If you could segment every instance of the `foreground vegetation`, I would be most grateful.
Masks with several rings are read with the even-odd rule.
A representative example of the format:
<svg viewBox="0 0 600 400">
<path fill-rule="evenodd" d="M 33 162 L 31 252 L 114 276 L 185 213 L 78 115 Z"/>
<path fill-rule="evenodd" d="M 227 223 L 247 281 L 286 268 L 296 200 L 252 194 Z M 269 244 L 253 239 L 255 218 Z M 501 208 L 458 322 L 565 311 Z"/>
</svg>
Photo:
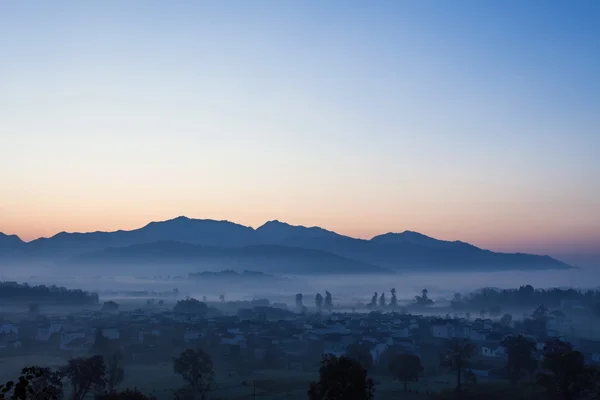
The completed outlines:
<svg viewBox="0 0 600 400">
<path fill-rule="evenodd" d="M 420 358 L 416 355 L 398 352 L 388 355 L 388 372 L 398 384 L 395 398 L 467 399 L 538 399 L 543 398 L 573 400 L 600 397 L 600 383 L 598 370 L 584 362 L 583 356 L 568 343 L 553 339 L 545 344 L 543 361 L 539 362 L 533 358 L 533 346 L 522 335 L 505 338 L 504 344 L 508 352 L 508 359 L 505 367 L 508 383 L 479 383 L 470 368 L 475 346 L 467 340 L 451 340 L 442 356 L 440 366 L 454 376 L 455 384 L 453 390 L 443 390 L 436 393 L 422 393 L 408 389 L 408 382 L 419 382 L 423 371 Z M 19 377 L 0 386 L 0 399 L 22 400 L 35 399 L 59 400 L 65 398 L 80 400 L 92 397 L 97 400 L 144 400 L 157 399 L 154 395 L 144 393 L 136 388 L 116 389 L 125 378 L 125 369 L 119 351 L 110 348 L 99 334 L 94 345 L 94 355 L 70 359 L 66 365 L 56 368 L 32 366 L 23 369 Z M 347 354 L 339 357 L 329 354 L 323 356 L 317 379 L 299 391 L 310 400 L 372 400 L 376 394 L 376 383 L 369 373 L 373 361 L 360 345 L 349 347 Z M 180 377 L 181 387 L 171 391 L 167 397 L 179 400 L 204 400 L 210 398 L 224 398 L 213 394 L 216 388 L 216 375 L 211 356 L 201 349 L 187 349 L 173 359 L 172 371 Z M 253 382 L 252 393 L 256 398 L 257 383 Z M 278 383 L 284 389 L 287 382 L 283 379 Z M 267 382 L 258 383 L 259 391 Z M 272 386 L 277 384 L 276 380 L 267 384 Z"/>
</svg>

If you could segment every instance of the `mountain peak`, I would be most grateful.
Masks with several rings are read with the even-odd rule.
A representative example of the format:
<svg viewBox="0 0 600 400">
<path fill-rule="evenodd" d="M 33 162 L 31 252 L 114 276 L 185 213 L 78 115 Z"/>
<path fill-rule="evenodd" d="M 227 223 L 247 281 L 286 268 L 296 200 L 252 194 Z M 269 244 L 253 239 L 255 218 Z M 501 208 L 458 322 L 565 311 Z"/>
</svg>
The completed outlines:
<svg viewBox="0 0 600 400">
<path fill-rule="evenodd" d="M 1 232 L 0 233 L 0 247 L 5 248 L 19 246 L 25 243 L 25 242 L 21 240 L 19 236 L 15 235 L 8 235 Z"/>
</svg>

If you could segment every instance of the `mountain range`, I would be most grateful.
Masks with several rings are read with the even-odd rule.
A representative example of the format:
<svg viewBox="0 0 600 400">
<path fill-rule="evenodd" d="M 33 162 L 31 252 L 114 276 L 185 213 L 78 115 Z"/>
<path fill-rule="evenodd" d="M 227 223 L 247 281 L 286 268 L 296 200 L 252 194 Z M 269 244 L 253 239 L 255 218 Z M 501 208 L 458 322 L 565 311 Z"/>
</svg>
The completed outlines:
<svg viewBox="0 0 600 400">
<path fill-rule="evenodd" d="M 183 264 L 199 268 L 206 267 L 222 269 L 250 269 L 263 272 L 296 274 L 309 273 L 381 273 L 395 271 L 475 271 L 572 268 L 568 265 L 551 257 L 518 253 L 499 253 L 479 248 L 465 242 L 439 240 L 416 232 L 388 233 L 366 240 L 349 237 L 318 227 L 293 226 L 276 220 L 268 222 L 256 229 L 231 222 L 179 217 L 168 221 L 152 222 L 141 228 L 128 231 L 77 233 L 62 232 L 52 237 L 25 242 L 16 236 L 0 234 L 0 263 L 7 265 L 24 262 L 51 261 L 55 263 L 82 266 L 161 264 L 173 266 Z"/>
</svg>

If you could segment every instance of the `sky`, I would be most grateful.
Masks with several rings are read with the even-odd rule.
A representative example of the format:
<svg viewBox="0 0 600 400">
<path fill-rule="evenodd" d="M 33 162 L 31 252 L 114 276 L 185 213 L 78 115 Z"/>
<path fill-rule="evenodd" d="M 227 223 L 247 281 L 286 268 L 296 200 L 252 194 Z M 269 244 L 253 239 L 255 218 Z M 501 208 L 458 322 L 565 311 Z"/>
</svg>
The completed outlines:
<svg viewBox="0 0 600 400">
<path fill-rule="evenodd" d="M 593 252 L 600 249 L 600 3 L 596 1 L 339 1 L 101 1 L 0 1 L 0 231 L 30 240 L 64 231 L 135 229 L 151 221 L 184 215 L 195 218 L 225 219 L 256 227 L 273 218 L 301 225 L 317 225 L 352 236 L 368 238 L 381 233 L 413 230 L 443 239 L 462 240 L 495 250 L 559 254 Z"/>
</svg>

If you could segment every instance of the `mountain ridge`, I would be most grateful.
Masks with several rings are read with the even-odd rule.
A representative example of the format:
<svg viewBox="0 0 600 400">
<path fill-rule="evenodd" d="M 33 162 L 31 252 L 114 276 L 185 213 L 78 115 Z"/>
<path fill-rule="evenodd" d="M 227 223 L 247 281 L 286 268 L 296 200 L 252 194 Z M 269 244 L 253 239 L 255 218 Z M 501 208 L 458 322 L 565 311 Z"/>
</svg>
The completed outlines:
<svg viewBox="0 0 600 400">
<path fill-rule="evenodd" d="M 414 231 L 390 232 L 367 239 L 352 238 L 317 226 L 309 227 L 289 224 L 278 220 L 271 220 L 256 228 L 251 227 L 224 220 L 196 219 L 181 216 L 168 220 L 151 222 L 138 229 L 107 232 L 70 233 L 61 232 L 49 238 L 41 238 L 25 243 L 15 236 L 9 240 L 7 235 L 0 236 L 0 255 L 10 256 L 13 260 L 22 258 L 49 259 L 60 262 L 85 254 L 93 253 L 106 249 L 161 242 L 177 242 L 199 246 L 236 249 L 241 247 L 267 245 L 323 251 L 323 255 L 330 254 L 361 263 L 366 268 L 404 271 L 409 270 L 423 270 L 434 271 L 536 269 L 571 268 L 571 266 L 551 257 L 517 253 L 497 253 L 477 247 L 466 242 L 440 240 Z M 2 243 L 12 243 L 8 251 Z M 292 255 L 293 250 L 286 250 Z M 176 258 L 176 251 L 171 255 Z"/>
</svg>

